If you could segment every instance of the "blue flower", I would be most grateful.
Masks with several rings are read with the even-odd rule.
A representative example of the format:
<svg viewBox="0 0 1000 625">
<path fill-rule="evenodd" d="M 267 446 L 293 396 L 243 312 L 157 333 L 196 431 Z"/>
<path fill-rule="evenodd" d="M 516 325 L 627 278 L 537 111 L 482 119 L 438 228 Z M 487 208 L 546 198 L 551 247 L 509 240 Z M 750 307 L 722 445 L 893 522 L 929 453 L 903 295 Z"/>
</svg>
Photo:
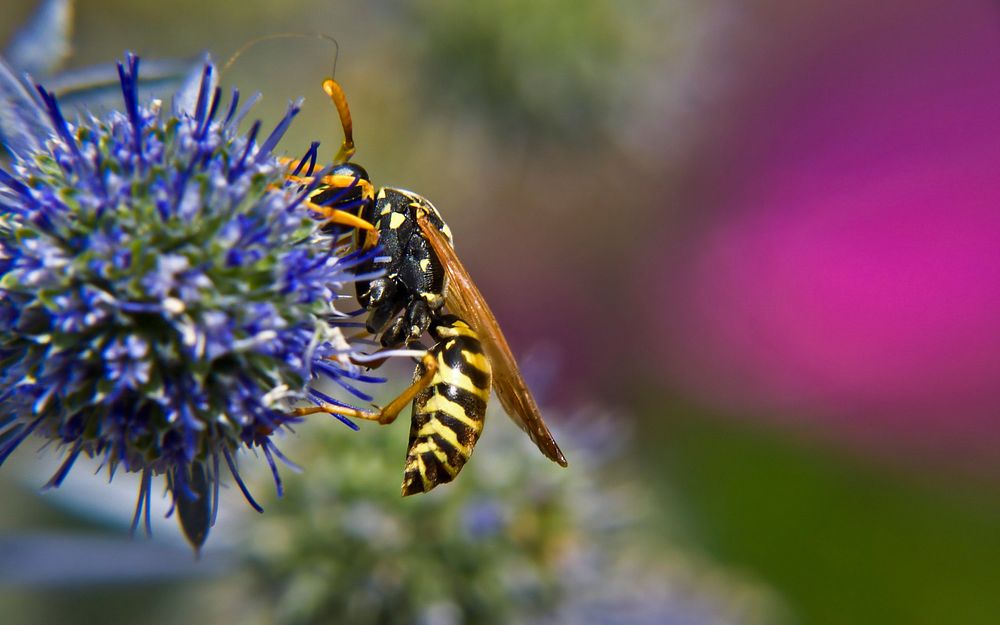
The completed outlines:
<svg viewBox="0 0 1000 625">
<path fill-rule="evenodd" d="M 381 381 L 364 375 L 349 361 L 354 350 L 336 325 L 342 315 L 332 306 L 367 254 L 340 256 L 314 216 L 302 207 L 308 189 L 286 183 L 286 167 L 272 152 L 300 108 L 294 103 L 272 133 L 258 142 L 259 121 L 244 135 L 237 128 L 250 106 L 241 107 L 236 90 L 224 106 L 214 67 L 208 62 L 175 97 L 169 114 L 158 100 L 141 105 L 138 95 L 138 58 L 130 54 L 118 67 L 124 110 L 69 122 L 52 93 L 37 85 L 37 98 L 0 62 L 2 91 L 15 99 L 0 103 L 0 118 L 24 122 L 4 125 L 5 146 L 13 156 L 0 174 L 0 464 L 32 433 L 57 443 L 66 460 L 48 484 L 57 487 L 80 455 L 98 458 L 111 476 L 119 469 L 142 474 L 135 525 L 145 512 L 147 528 L 151 477 L 165 475 L 186 534 L 197 548 L 204 539 L 215 513 L 221 465 L 225 464 L 253 507 L 260 510 L 238 475 L 236 451 L 259 447 L 271 467 L 280 493 L 274 435 L 300 419 L 291 413 L 297 401 L 336 402 L 309 385 L 319 376 L 333 379 L 359 397 L 369 397 L 354 384 Z"/>
</svg>

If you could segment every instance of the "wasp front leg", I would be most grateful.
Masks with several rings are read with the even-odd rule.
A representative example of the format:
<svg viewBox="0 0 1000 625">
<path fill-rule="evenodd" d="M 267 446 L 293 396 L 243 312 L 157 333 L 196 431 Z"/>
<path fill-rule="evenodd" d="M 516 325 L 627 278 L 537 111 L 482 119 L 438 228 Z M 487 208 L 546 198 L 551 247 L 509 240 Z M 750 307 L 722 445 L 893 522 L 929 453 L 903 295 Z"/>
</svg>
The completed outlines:
<svg viewBox="0 0 1000 625">
<path fill-rule="evenodd" d="M 402 294 L 394 281 L 385 277 L 372 279 L 368 284 L 368 289 L 363 292 L 359 292 L 359 301 L 369 312 L 366 322 L 366 331 L 373 335 L 381 335 L 386 329 L 392 320 L 404 310 L 406 304 Z"/>
<path fill-rule="evenodd" d="M 432 320 L 431 309 L 427 302 L 421 299 L 413 299 L 405 309 L 382 334 L 380 342 L 383 346 L 405 345 L 419 340 L 429 328 Z"/>
<path fill-rule="evenodd" d="M 374 226 L 367 221 L 351 213 L 342 210 L 320 205 L 305 199 L 304 203 L 307 209 L 320 215 L 325 218 L 324 226 L 332 224 L 344 225 L 353 228 L 366 231 L 366 246 L 372 248 L 377 241 L 378 235 Z M 370 246 L 367 246 L 367 242 L 370 237 L 373 242 Z"/>
<path fill-rule="evenodd" d="M 374 189 L 365 170 L 359 166 L 347 163 L 334 167 L 331 174 L 319 177 L 290 174 L 285 177 L 287 181 L 304 185 L 315 185 L 315 188 L 304 201 L 305 208 L 325 218 L 324 227 L 339 225 L 364 231 L 364 236 L 359 238 L 359 245 L 365 250 L 373 248 L 378 242 L 379 236 L 377 229 L 365 218 L 366 208 L 370 206 L 374 197 Z M 301 167 L 301 163 L 296 161 L 288 161 L 289 170 L 295 172 Z"/>
<path fill-rule="evenodd" d="M 383 425 L 391 424 L 405 407 L 411 403 L 416 396 L 429 386 L 438 370 L 437 359 L 429 353 L 425 353 L 420 362 L 422 373 L 414 382 L 390 403 L 381 409 L 372 411 L 331 404 L 323 404 L 316 406 L 296 409 L 291 412 L 295 416 L 302 416 L 320 413 L 325 413 L 366 420 L 375 421 Z"/>
</svg>

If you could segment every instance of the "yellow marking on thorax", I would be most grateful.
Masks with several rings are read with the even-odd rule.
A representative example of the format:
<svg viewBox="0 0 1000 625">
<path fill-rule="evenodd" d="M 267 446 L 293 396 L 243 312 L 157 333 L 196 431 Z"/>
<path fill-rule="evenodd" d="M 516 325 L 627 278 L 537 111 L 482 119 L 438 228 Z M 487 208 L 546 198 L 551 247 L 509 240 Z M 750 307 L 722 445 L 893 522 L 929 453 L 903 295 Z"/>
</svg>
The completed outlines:
<svg viewBox="0 0 1000 625">
<path fill-rule="evenodd" d="M 434 205 L 426 198 L 414 192 L 398 188 L 394 190 L 409 198 L 410 200 L 409 206 L 417 211 L 417 216 L 422 212 L 426 214 L 431 213 L 443 224 L 439 229 L 442 232 L 449 242 L 453 242 L 453 238 L 452 233 L 448 225 L 444 221 L 440 213 Z"/>
<path fill-rule="evenodd" d="M 462 406 L 439 394 L 435 393 L 422 404 L 417 406 L 420 411 L 426 413 L 439 411 L 444 413 L 467 426 L 474 432 L 478 433 L 482 431 L 483 424 L 481 419 L 476 419 L 468 415 Z"/>
<path fill-rule="evenodd" d="M 397 212 L 390 215 L 389 228 L 394 230 L 400 227 L 406 220 L 406 216 L 401 213 Z"/>
</svg>

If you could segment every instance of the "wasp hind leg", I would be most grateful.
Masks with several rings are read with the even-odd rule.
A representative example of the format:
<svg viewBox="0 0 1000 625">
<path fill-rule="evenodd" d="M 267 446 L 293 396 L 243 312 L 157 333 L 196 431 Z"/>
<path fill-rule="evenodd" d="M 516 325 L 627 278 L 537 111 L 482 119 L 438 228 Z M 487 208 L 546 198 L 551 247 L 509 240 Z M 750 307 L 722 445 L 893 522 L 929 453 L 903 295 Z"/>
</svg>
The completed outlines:
<svg viewBox="0 0 1000 625">
<path fill-rule="evenodd" d="M 428 352 L 421 359 L 423 372 L 413 383 L 391 402 L 383 408 L 371 411 L 330 404 L 323 404 L 316 406 L 296 409 L 291 412 L 295 416 L 303 416 L 312 414 L 323 413 L 339 415 L 347 417 L 373 421 L 383 425 L 388 425 L 395 421 L 401 411 L 422 391 L 429 386 L 437 370 L 437 359 Z"/>
</svg>

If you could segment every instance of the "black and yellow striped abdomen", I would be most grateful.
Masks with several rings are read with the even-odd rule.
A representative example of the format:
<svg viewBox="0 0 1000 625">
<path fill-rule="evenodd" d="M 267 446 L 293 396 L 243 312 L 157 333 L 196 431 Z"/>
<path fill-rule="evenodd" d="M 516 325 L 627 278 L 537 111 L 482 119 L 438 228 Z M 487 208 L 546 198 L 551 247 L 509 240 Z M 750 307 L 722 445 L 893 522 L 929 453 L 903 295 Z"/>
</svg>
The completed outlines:
<svg viewBox="0 0 1000 625">
<path fill-rule="evenodd" d="M 438 484 L 452 481 L 469 458 L 482 431 L 485 412 L 491 389 L 492 373 L 478 336 L 465 322 L 451 315 L 446 315 L 436 320 L 431 332 L 439 341 L 430 351 L 438 367 L 429 385 L 416 396 L 413 403 L 410 437 L 402 490 L 403 496 L 429 491 Z M 415 373 L 415 380 L 425 374 L 426 370 L 421 363 Z"/>
</svg>

